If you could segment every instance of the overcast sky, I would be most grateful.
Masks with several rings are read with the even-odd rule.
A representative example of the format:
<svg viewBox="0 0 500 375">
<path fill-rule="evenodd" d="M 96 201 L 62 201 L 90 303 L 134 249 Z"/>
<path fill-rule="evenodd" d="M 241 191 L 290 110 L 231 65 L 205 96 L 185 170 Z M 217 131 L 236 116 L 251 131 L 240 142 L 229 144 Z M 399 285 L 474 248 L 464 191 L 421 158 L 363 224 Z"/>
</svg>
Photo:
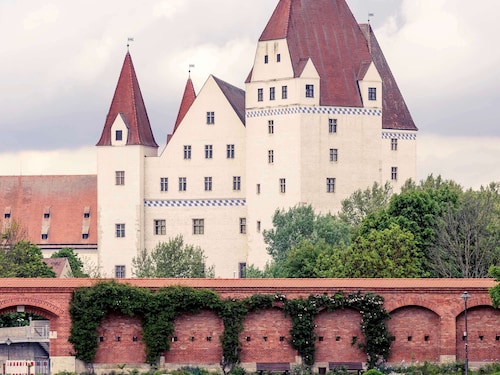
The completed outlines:
<svg viewBox="0 0 500 375">
<path fill-rule="evenodd" d="M 0 0 L 0 33 L 2 37 L 0 67 L 0 174 L 95 173 L 95 144 L 100 136 L 127 48 L 128 37 L 134 37 L 130 50 L 157 143 L 163 146 L 175 120 L 190 64 L 194 64 L 191 75 L 197 93 L 210 73 L 241 88 L 252 66 L 257 41 L 278 1 L 274 0 L 143 0 L 52 0 Z M 346 0 L 359 23 L 365 23 L 372 12 L 371 24 L 418 127 L 418 178 L 424 178 L 431 173 L 452 179 L 466 187 L 478 187 L 500 179 L 500 55 L 497 20 L 500 10 L 500 0 Z"/>
</svg>

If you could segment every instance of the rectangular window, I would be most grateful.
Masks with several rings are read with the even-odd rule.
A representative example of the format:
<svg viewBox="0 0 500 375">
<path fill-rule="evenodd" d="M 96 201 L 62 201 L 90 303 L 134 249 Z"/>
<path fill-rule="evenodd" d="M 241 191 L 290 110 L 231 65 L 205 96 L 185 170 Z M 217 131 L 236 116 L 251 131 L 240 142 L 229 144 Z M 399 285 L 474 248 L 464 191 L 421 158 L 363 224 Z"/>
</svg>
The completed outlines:
<svg viewBox="0 0 500 375">
<path fill-rule="evenodd" d="M 314 98 L 314 85 L 308 84 L 306 86 L 306 98 Z"/>
<path fill-rule="evenodd" d="M 246 218 L 240 218 L 239 220 L 240 234 L 245 234 L 246 232 Z"/>
<path fill-rule="evenodd" d="M 282 99 L 287 99 L 287 86 L 282 86 Z"/>
<path fill-rule="evenodd" d="M 397 151 L 398 145 L 398 139 L 396 138 L 392 138 L 391 141 L 391 150 L 393 151 Z"/>
<path fill-rule="evenodd" d="M 123 137 L 123 134 L 122 130 L 116 130 L 115 133 L 115 140 L 118 141 L 122 141 Z"/>
<path fill-rule="evenodd" d="M 239 277 L 241 278 L 245 278 L 246 276 L 246 264 L 245 262 L 241 262 L 240 264 L 239 262 Z"/>
<path fill-rule="evenodd" d="M 125 224 L 119 223 L 121 224 L 115 224 L 115 236 L 118 238 L 124 238 L 125 236 Z"/>
<path fill-rule="evenodd" d="M 157 235 L 165 235 L 166 233 L 166 220 L 162 219 L 156 219 L 158 220 L 154 220 L 154 234 Z"/>
<path fill-rule="evenodd" d="M 268 55 L 265 55 L 264 58 L 264 63 L 267 64 L 268 64 L 269 59 Z"/>
<path fill-rule="evenodd" d="M 125 171 L 115 171 L 115 185 L 124 185 L 125 183 Z"/>
<path fill-rule="evenodd" d="M 186 191 L 187 189 L 187 181 L 186 177 L 179 177 L 179 191 Z"/>
<path fill-rule="evenodd" d="M 214 112 L 207 112 L 206 114 L 206 118 L 207 124 L 212 125 L 215 123 L 215 117 Z"/>
<path fill-rule="evenodd" d="M 163 192 L 167 192 L 168 190 L 168 179 L 167 177 L 164 177 L 160 178 L 160 190 Z"/>
<path fill-rule="evenodd" d="M 230 159 L 234 159 L 235 155 L 235 145 L 233 144 L 228 144 L 227 147 L 227 158 Z"/>
<path fill-rule="evenodd" d="M 331 148 L 330 151 L 330 161 L 333 162 L 337 162 L 338 160 L 338 149 L 334 148 Z"/>
<path fill-rule="evenodd" d="M 48 234 L 46 233 L 42 233 L 41 235 L 41 239 L 43 240 L 47 240 L 48 238 Z"/>
<path fill-rule="evenodd" d="M 82 233 L 82 239 L 88 239 L 89 238 L 89 234 L 87 233 Z"/>
<path fill-rule="evenodd" d="M 326 181 L 326 192 L 329 193 L 334 193 L 335 191 L 335 185 L 336 179 L 334 178 L 327 178 Z"/>
<path fill-rule="evenodd" d="M 273 100 L 275 100 L 275 87 L 270 87 L 269 95 L 269 99 L 272 101 Z"/>
<path fill-rule="evenodd" d="M 125 270 L 125 265 L 116 265 L 115 268 L 115 278 L 124 278 L 126 277 Z"/>
<path fill-rule="evenodd" d="M 256 186 L 256 193 L 259 195 L 261 192 L 261 186 L 262 185 L 258 184 Z"/>
<path fill-rule="evenodd" d="M 261 102 L 263 101 L 263 90 L 262 88 L 258 88 L 258 101 Z"/>
<path fill-rule="evenodd" d="M 280 193 L 286 193 L 286 180 L 285 178 L 281 178 L 280 177 L 279 182 Z"/>
<path fill-rule="evenodd" d="M 281 60 L 281 56 L 278 52 L 277 57 L 277 62 L 279 63 Z"/>
<path fill-rule="evenodd" d="M 235 191 L 239 191 L 241 188 L 241 177 L 239 176 L 233 176 L 233 190 Z"/>
<path fill-rule="evenodd" d="M 376 88 L 371 87 L 369 88 L 368 89 L 368 99 L 372 101 L 378 100 L 377 99 L 377 92 Z"/>
<path fill-rule="evenodd" d="M 270 134 L 274 134 L 274 120 L 268 120 L 268 133 Z"/>
<path fill-rule="evenodd" d="M 261 231 L 261 221 L 257 221 L 257 232 L 260 233 Z"/>
<path fill-rule="evenodd" d="M 274 150 L 268 150 L 268 162 L 269 164 L 273 164 L 274 162 Z"/>
<path fill-rule="evenodd" d="M 398 168 L 396 167 L 391 167 L 391 179 L 393 180 L 397 180 Z"/>
<path fill-rule="evenodd" d="M 191 159 L 191 145 L 184 145 L 184 159 Z"/>
<path fill-rule="evenodd" d="M 204 180 L 204 187 L 205 191 L 212 191 L 212 177 L 205 177 Z"/>
<path fill-rule="evenodd" d="M 213 146 L 211 145 L 205 145 L 205 158 L 208 159 L 212 159 L 213 157 Z"/>
<path fill-rule="evenodd" d="M 329 133 L 334 134 L 332 133 L 337 133 L 337 119 L 331 118 L 329 118 L 329 128 L 328 126 Z"/>
<path fill-rule="evenodd" d="M 199 235 L 204 234 L 204 219 L 193 219 L 193 234 Z"/>
</svg>

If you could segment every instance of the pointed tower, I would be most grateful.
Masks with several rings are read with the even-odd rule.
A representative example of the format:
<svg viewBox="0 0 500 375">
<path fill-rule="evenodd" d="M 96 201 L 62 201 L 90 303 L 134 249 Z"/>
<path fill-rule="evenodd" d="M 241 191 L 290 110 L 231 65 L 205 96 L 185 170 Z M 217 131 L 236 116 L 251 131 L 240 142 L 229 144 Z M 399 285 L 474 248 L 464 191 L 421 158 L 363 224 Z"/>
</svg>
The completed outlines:
<svg viewBox="0 0 500 375">
<path fill-rule="evenodd" d="M 144 243 L 143 219 L 144 215 L 145 157 L 157 156 L 158 146 L 153 135 L 130 53 L 127 51 L 112 101 L 99 142 L 97 143 L 98 155 L 98 191 L 99 233 L 98 246 L 100 271 L 107 277 L 132 277 L 130 266 L 133 257 L 137 256 L 138 250 L 143 249 Z"/>
<path fill-rule="evenodd" d="M 195 100 L 196 96 L 193 84 L 191 78 L 189 77 L 186 84 L 183 96 L 181 102 L 178 114 L 172 133 L 167 136 L 167 144 L 175 132 L 184 118 L 189 109 Z"/>
<path fill-rule="evenodd" d="M 319 213 L 336 212 L 340 209 L 342 200 L 348 198 L 354 191 L 390 181 L 396 191 L 407 179 L 416 177 L 416 128 L 375 38 L 370 30 L 362 29 L 356 21 L 345 0 L 280 0 L 258 42 L 254 63 L 246 82 L 247 202 L 249 227 L 259 222 L 263 230 L 272 228 L 272 215 L 277 208 L 287 209 L 300 204 L 310 204 Z M 262 267 L 268 259 L 261 233 L 250 232 L 248 236 L 249 246 L 249 263 Z"/>
</svg>

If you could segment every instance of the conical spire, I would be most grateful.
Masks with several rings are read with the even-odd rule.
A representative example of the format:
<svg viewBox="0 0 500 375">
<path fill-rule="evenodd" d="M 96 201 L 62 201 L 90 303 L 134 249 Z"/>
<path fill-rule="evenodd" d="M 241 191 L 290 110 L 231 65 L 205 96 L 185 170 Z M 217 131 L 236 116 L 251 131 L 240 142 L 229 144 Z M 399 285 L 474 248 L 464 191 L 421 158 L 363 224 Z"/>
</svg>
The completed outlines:
<svg viewBox="0 0 500 375">
<path fill-rule="evenodd" d="M 167 143 L 178 128 L 184 117 L 195 100 L 196 96 L 193 84 L 190 76 L 187 81 L 177 117 L 172 134 L 167 135 Z"/>
<path fill-rule="evenodd" d="M 111 105 L 106 120 L 102 134 L 97 146 L 106 146 L 111 145 L 111 127 L 117 116 L 121 114 L 124 118 L 129 130 L 127 142 L 127 145 L 140 145 L 152 147 L 158 147 L 153 135 L 137 78 L 130 54 L 127 50 L 117 85 Z"/>
</svg>

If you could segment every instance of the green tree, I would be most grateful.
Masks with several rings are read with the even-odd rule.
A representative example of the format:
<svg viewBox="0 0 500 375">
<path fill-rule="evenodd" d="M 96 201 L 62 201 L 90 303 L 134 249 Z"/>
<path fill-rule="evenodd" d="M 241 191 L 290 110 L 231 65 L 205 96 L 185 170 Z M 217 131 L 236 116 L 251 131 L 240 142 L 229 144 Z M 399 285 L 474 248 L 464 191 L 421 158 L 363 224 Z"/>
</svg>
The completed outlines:
<svg viewBox="0 0 500 375">
<path fill-rule="evenodd" d="M 314 243 L 309 240 L 304 240 L 296 247 L 291 250 L 288 254 L 282 265 L 282 269 L 283 277 L 292 278 L 312 278 L 325 277 L 324 275 L 331 270 L 331 258 L 335 256 L 336 250 L 333 245 L 328 244 L 322 239 Z M 337 277 L 330 274 L 330 277 Z"/>
<path fill-rule="evenodd" d="M 311 205 L 304 206 L 300 205 L 291 208 L 287 210 L 276 210 L 273 216 L 273 229 L 263 231 L 264 242 L 267 244 L 267 251 L 276 263 L 283 262 L 287 257 L 288 252 L 299 245 L 303 240 L 308 240 L 314 243 L 322 240 L 331 245 L 340 244 L 346 244 L 350 243 L 350 230 L 348 225 L 337 218 L 329 214 L 325 215 L 316 215 Z"/>
<path fill-rule="evenodd" d="M 138 257 L 134 257 L 132 261 L 134 276 L 142 278 L 197 278 L 214 277 L 214 268 L 206 266 L 206 258 L 202 249 L 191 245 L 184 244 L 183 236 L 179 235 L 166 242 L 159 243 L 150 253 L 145 249 L 141 251 Z"/>
<path fill-rule="evenodd" d="M 401 228 L 396 224 L 391 224 L 389 228 L 381 230 L 373 230 L 366 236 L 360 236 L 348 247 L 337 253 L 333 253 L 329 261 L 324 260 L 322 264 L 329 265 L 318 274 L 325 277 L 368 278 L 394 278 L 421 277 L 425 274 L 413 234 Z"/>
<path fill-rule="evenodd" d="M 9 219 L 9 221 L 0 222 L 0 249 L 7 249 L 11 247 L 15 244 L 22 241 L 27 241 L 27 231 L 25 227 L 18 221 L 14 219 Z"/>
<path fill-rule="evenodd" d="M 495 286 L 489 289 L 489 294 L 492 300 L 492 303 L 495 308 L 497 308 L 500 306 L 500 266 L 491 266 L 489 270 L 490 275 L 494 277 L 499 283 Z"/>
<path fill-rule="evenodd" d="M 436 228 L 436 240 L 429 254 L 430 263 L 436 277 L 470 277 L 474 278 L 487 277 L 490 266 L 495 264 L 500 258 L 500 197 L 499 190 L 500 184 L 491 184 L 490 186 L 479 191 L 468 190 L 462 196 L 457 207 L 450 205 L 438 220 Z"/>
<path fill-rule="evenodd" d="M 364 190 L 356 190 L 349 198 L 342 201 L 342 207 L 338 215 L 340 219 L 352 227 L 358 227 L 364 218 L 373 213 L 376 213 L 387 208 L 392 194 L 392 185 L 388 182 L 382 186 L 376 182 L 371 187 Z"/>
<path fill-rule="evenodd" d="M 12 246 L 10 249 L 3 249 L 0 253 L 0 277 L 38 278 L 53 277 L 56 276 L 52 269 L 43 262 L 43 256 L 41 251 L 37 246 L 25 241 L 21 241 Z"/>
<path fill-rule="evenodd" d="M 71 277 L 80 278 L 85 278 L 90 276 L 83 272 L 84 265 L 82 261 L 74 251 L 73 249 L 69 248 L 64 248 L 52 254 L 51 258 L 67 258 L 71 268 Z"/>
</svg>

